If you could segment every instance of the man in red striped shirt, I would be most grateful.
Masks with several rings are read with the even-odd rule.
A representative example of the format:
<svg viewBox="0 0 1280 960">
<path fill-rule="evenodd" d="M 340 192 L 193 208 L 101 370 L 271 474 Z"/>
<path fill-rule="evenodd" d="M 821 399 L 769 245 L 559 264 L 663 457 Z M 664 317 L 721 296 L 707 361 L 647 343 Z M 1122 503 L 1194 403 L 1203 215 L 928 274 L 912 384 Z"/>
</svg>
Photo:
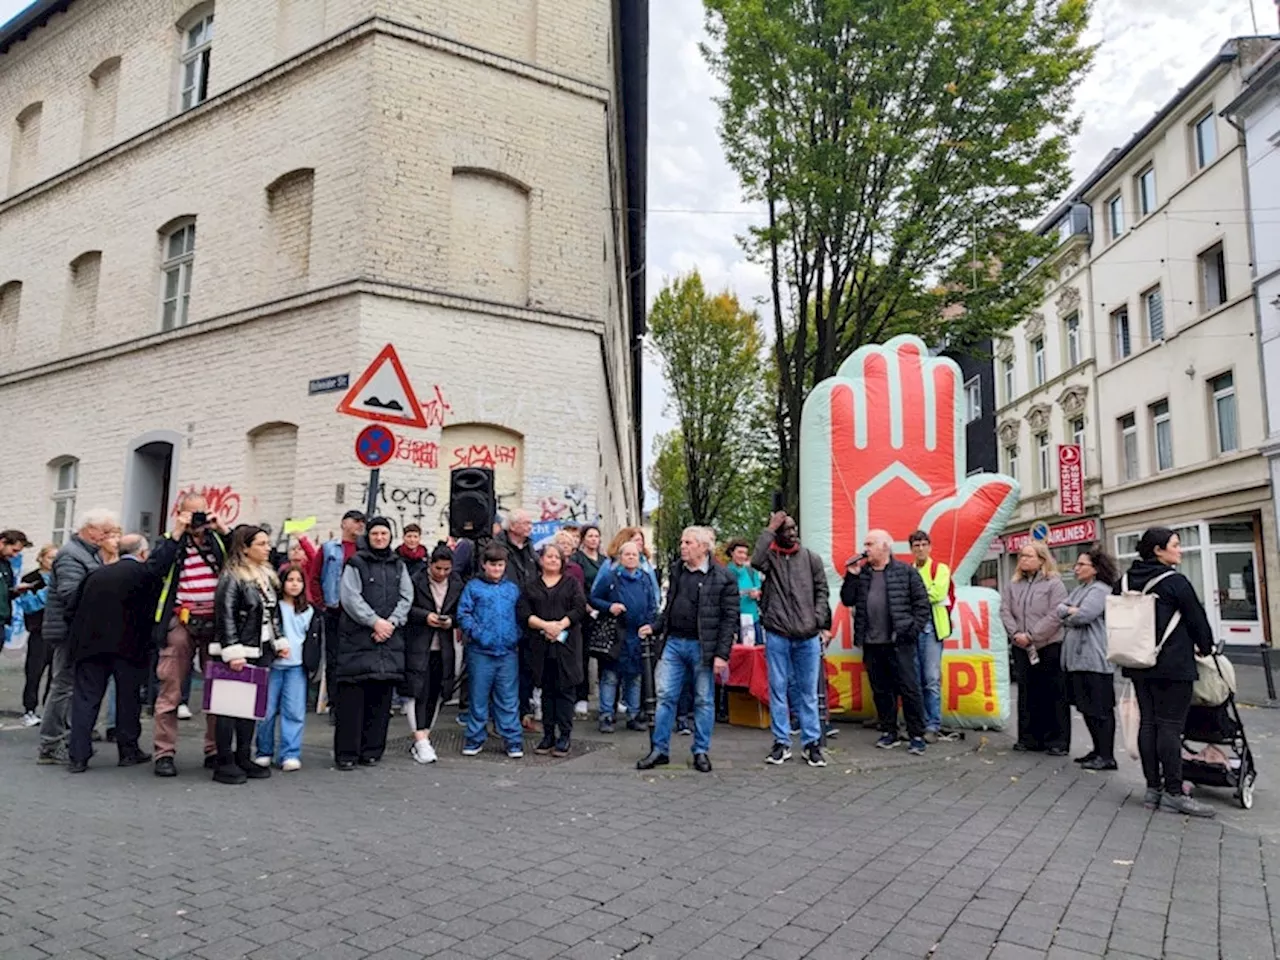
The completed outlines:
<svg viewBox="0 0 1280 960">
<path fill-rule="evenodd" d="M 214 595 L 225 558 L 225 543 L 216 518 L 209 515 L 206 500 L 195 493 L 182 498 L 173 528 L 157 545 L 148 563 L 165 579 L 156 610 L 155 640 L 160 647 L 157 674 L 160 684 L 154 711 L 154 773 L 160 777 L 177 776 L 175 760 L 178 734 L 178 708 L 183 684 L 190 673 L 194 654 L 199 651 L 203 657 L 214 634 Z M 204 745 L 206 764 L 214 755 L 213 718 L 207 715 Z"/>
</svg>

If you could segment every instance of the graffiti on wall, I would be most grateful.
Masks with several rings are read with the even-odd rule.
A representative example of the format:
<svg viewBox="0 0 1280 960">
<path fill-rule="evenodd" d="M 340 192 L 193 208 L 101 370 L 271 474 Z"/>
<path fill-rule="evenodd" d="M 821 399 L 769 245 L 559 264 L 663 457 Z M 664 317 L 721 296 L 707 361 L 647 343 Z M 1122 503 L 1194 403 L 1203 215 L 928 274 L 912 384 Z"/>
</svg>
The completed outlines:
<svg viewBox="0 0 1280 960">
<path fill-rule="evenodd" d="M 392 483 L 383 482 L 378 485 L 376 502 L 377 512 L 392 523 L 394 536 L 401 537 L 404 525 L 415 523 L 423 527 L 426 534 L 431 532 L 428 520 L 438 503 L 436 492 L 428 486 L 399 486 Z M 357 486 L 360 504 L 368 504 L 369 484 L 365 481 Z"/>
<path fill-rule="evenodd" d="M 588 507 L 588 493 L 586 487 L 580 484 L 573 484 L 565 488 L 560 496 L 554 495 L 543 497 L 538 501 L 541 512 L 540 521 L 574 521 L 585 522 L 591 519 Z"/>
<path fill-rule="evenodd" d="M 439 447 L 436 442 L 415 440 L 397 433 L 396 438 L 395 458 L 409 463 L 415 467 L 426 469 L 437 469 L 439 465 Z"/>
<path fill-rule="evenodd" d="M 453 460 L 449 466 L 450 470 L 462 468 L 476 467 L 494 469 L 500 465 L 517 466 L 518 449 L 515 445 L 489 444 L 462 446 L 453 449 Z"/>
<path fill-rule="evenodd" d="M 452 412 L 452 407 L 444 397 L 439 384 L 433 386 L 433 395 L 431 399 L 424 401 L 418 398 L 425 422 L 425 429 L 430 429 L 435 426 L 444 427 L 446 423 L 446 415 Z"/>
<path fill-rule="evenodd" d="M 230 485 L 197 487 L 191 486 L 180 491 L 174 503 L 171 513 L 174 518 L 178 516 L 180 503 L 187 496 L 198 495 L 204 498 L 207 504 L 207 512 L 215 517 L 225 526 L 230 526 L 236 523 L 240 517 L 242 506 L 241 496 Z"/>
</svg>

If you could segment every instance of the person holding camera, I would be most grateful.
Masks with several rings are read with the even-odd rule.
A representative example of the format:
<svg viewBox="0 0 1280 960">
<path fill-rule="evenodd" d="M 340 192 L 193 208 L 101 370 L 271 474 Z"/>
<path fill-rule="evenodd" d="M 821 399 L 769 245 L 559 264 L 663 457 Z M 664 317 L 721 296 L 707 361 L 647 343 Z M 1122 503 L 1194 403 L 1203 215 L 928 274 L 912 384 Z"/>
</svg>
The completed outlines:
<svg viewBox="0 0 1280 960">
<path fill-rule="evenodd" d="M 226 560 L 226 532 L 208 512 L 207 501 L 194 492 L 181 497 L 172 530 L 158 542 L 147 563 L 163 580 L 155 615 L 154 639 L 159 649 L 157 672 L 159 687 L 154 708 L 154 774 L 162 778 L 178 775 L 175 761 L 178 733 L 178 708 L 182 701 L 182 689 L 190 674 L 195 652 L 205 655 L 214 635 L 215 592 Z M 214 718 L 206 716 L 204 751 L 206 769 L 216 767 Z"/>
</svg>

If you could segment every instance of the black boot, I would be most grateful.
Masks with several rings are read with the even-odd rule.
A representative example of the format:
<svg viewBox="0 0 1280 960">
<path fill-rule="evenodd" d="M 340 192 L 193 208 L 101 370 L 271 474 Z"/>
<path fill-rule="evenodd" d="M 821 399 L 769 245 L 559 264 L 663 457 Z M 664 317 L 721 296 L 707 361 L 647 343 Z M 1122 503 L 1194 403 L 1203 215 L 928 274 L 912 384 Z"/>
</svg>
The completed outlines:
<svg viewBox="0 0 1280 960">
<path fill-rule="evenodd" d="M 244 771 L 235 761 L 234 755 L 221 754 L 217 755 L 212 777 L 214 782 L 231 785 L 239 785 L 245 783 L 248 779 Z"/>
</svg>

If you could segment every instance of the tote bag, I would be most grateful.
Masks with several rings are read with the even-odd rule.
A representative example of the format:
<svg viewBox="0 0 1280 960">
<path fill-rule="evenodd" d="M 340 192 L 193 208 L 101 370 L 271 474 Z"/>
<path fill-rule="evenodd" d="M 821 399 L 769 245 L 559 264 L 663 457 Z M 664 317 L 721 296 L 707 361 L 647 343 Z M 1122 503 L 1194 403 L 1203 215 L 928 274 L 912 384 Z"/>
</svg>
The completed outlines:
<svg viewBox="0 0 1280 960">
<path fill-rule="evenodd" d="M 1174 573 L 1170 571 L 1151 579 L 1140 592 L 1129 590 L 1127 573 L 1121 580 L 1121 594 L 1108 596 L 1106 602 L 1107 661 L 1124 668 L 1145 669 L 1155 666 L 1161 649 L 1181 620 L 1180 611 L 1174 613 L 1160 641 L 1156 643 L 1156 596 L 1150 592 L 1154 586 Z"/>
</svg>

